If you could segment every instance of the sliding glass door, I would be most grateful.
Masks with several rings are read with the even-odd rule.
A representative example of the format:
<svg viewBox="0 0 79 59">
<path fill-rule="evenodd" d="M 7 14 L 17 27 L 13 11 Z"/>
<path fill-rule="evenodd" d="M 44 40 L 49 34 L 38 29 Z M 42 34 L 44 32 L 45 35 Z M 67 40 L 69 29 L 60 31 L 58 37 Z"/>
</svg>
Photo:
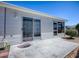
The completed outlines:
<svg viewBox="0 0 79 59">
<path fill-rule="evenodd" d="M 57 30 L 58 32 L 57 28 L 58 30 L 57 26 L 57 22 L 55 22 L 54 21 L 53 26 L 54 35 L 57 35 Z"/>
<path fill-rule="evenodd" d="M 41 36 L 41 25 L 39 24 L 41 24 L 40 21 L 41 20 L 34 20 L 34 36 L 37 37 Z"/>
<path fill-rule="evenodd" d="M 24 17 L 23 20 L 23 36 L 24 40 L 32 40 L 33 39 L 32 34 L 33 36 L 33 22 L 32 18 L 30 18 Z"/>
<path fill-rule="evenodd" d="M 34 37 L 40 37 L 41 35 L 41 24 L 40 20 L 31 18 L 25 17 L 23 17 L 23 36 L 24 40 L 23 38 L 24 41 L 33 40 Z"/>
</svg>

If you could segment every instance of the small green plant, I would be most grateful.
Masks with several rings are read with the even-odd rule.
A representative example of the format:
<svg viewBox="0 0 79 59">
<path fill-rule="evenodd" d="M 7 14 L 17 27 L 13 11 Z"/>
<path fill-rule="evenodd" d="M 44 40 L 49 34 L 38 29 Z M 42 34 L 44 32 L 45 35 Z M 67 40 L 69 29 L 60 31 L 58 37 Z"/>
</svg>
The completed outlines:
<svg viewBox="0 0 79 59">
<path fill-rule="evenodd" d="M 73 40 L 73 36 L 74 38 L 77 34 L 78 33 L 74 30 L 70 30 L 72 29 L 66 31 L 66 35 L 69 35 L 71 40 L 72 38 Z"/>
<path fill-rule="evenodd" d="M 0 42 L 0 51 L 3 50 L 7 49 L 8 51 L 10 49 L 10 45 L 8 41 L 7 40 L 3 40 L 5 41 Z"/>
<path fill-rule="evenodd" d="M 4 44 L 4 42 L 0 42 L 0 51 L 5 49 Z"/>
<path fill-rule="evenodd" d="M 9 42 L 5 41 L 4 40 L 4 45 L 5 49 L 9 50 L 10 49 L 10 45 Z"/>
</svg>

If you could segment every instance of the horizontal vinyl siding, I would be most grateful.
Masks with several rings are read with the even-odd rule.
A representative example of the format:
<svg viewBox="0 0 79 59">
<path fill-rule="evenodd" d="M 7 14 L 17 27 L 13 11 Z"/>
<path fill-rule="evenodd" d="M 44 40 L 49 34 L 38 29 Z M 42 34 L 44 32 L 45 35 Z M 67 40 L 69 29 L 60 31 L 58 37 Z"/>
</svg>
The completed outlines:
<svg viewBox="0 0 79 59">
<path fill-rule="evenodd" d="M 52 20 L 48 20 L 51 18 L 47 19 L 42 19 L 41 22 L 41 35 L 42 39 L 54 38 L 53 37 L 53 21 Z"/>
<path fill-rule="evenodd" d="M 2 7 L 0 7 L 0 42 L 4 37 L 4 8 Z"/>
<path fill-rule="evenodd" d="M 7 35 L 11 35 L 22 34 L 22 31 L 21 33 L 22 29 L 22 18 L 21 18 L 16 10 L 8 9 L 7 7 L 6 12 L 6 33 Z"/>
<path fill-rule="evenodd" d="M 27 17 L 39 20 L 41 21 L 41 37 L 34 37 L 34 40 L 39 39 L 43 39 L 52 38 L 53 36 L 53 20 L 50 18 L 38 15 L 29 13 L 20 12 L 21 17 Z"/>
<path fill-rule="evenodd" d="M 6 40 L 8 40 L 8 41 L 11 45 L 21 43 L 22 41 L 22 19 L 20 15 L 19 16 L 18 11 L 12 9 L 6 8 Z"/>
<path fill-rule="evenodd" d="M 3 36 L 4 34 L 4 8 L 2 7 L 0 7 L 0 36 Z"/>
<path fill-rule="evenodd" d="M 7 39 L 12 43 L 14 44 L 18 42 L 18 43 L 22 41 L 23 40 L 22 37 L 22 27 L 23 23 L 22 25 L 23 17 L 27 17 L 36 19 L 40 19 L 41 21 L 41 37 L 38 38 L 34 37 L 34 39 L 44 39 L 53 38 L 54 34 L 53 36 L 53 19 L 39 15 L 34 14 L 30 13 L 26 12 L 28 13 L 26 13 L 16 10 L 8 8 L 6 8 L 6 39 Z M 2 36 L 4 35 L 4 8 L 0 7 L 0 29 L 1 27 L 0 32 L 0 36 Z M 1 38 L 2 38 L 3 37 L 1 37 Z"/>
</svg>

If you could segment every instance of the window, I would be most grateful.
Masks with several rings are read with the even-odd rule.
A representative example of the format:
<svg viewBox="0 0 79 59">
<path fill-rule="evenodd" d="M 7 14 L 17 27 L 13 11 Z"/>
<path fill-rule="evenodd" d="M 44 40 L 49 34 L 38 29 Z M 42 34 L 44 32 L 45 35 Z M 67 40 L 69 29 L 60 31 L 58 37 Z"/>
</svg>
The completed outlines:
<svg viewBox="0 0 79 59">
<path fill-rule="evenodd" d="M 58 33 L 62 33 L 64 30 L 64 26 L 63 22 L 58 22 Z"/>
<path fill-rule="evenodd" d="M 41 34 L 41 25 L 40 27 L 41 23 L 40 25 L 40 20 L 34 20 L 34 36 L 40 36 Z"/>
<path fill-rule="evenodd" d="M 54 35 L 57 35 L 57 33 L 63 33 L 64 31 L 64 22 L 55 22 L 54 21 L 53 26 Z"/>
<path fill-rule="evenodd" d="M 57 23 L 54 22 L 53 25 L 54 30 L 57 30 Z"/>
<path fill-rule="evenodd" d="M 54 35 L 57 35 L 57 23 L 55 21 L 53 24 Z"/>
</svg>

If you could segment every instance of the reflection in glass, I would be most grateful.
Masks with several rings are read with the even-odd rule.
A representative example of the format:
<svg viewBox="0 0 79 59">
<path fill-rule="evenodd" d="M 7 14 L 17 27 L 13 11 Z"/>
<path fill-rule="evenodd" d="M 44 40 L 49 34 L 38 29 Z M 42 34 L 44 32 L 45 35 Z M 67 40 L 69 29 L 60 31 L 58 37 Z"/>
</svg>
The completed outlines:
<svg viewBox="0 0 79 59">
<path fill-rule="evenodd" d="M 53 25 L 54 30 L 57 30 L 57 23 L 54 22 Z"/>
<path fill-rule="evenodd" d="M 58 22 L 58 33 L 60 33 L 64 32 L 64 23 L 62 22 Z"/>
<path fill-rule="evenodd" d="M 34 36 L 40 36 L 41 34 L 41 25 L 40 27 L 41 23 L 40 25 L 40 20 L 34 20 Z"/>
<path fill-rule="evenodd" d="M 32 32 L 33 28 L 32 30 L 33 24 L 33 22 L 31 18 L 24 18 L 23 21 L 23 36 L 26 37 L 32 37 L 32 36 L 33 30 Z"/>
</svg>

